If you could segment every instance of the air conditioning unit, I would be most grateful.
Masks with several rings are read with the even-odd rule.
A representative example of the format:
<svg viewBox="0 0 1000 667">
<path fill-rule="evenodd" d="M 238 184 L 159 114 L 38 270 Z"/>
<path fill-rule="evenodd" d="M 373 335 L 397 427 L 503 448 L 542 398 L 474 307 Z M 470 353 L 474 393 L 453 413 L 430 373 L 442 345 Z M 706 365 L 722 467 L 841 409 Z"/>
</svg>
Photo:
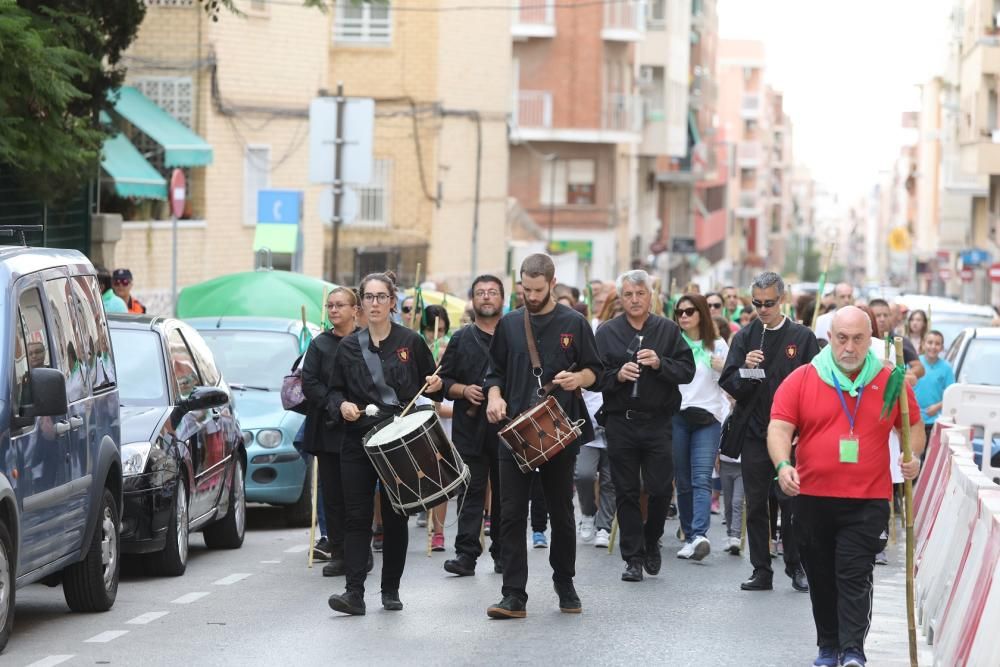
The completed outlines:
<svg viewBox="0 0 1000 667">
<path fill-rule="evenodd" d="M 641 66 L 639 69 L 639 74 L 637 83 L 641 87 L 648 87 L 653 85 L 654 79 L 654 74 L 655 66 Z"/>
</svg>

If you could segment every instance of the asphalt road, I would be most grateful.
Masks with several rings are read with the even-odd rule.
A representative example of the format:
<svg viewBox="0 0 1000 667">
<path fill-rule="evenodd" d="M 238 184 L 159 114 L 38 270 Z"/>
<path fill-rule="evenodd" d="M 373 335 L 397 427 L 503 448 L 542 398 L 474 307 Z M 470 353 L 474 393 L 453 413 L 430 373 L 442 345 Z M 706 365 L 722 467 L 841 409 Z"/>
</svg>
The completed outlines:
<svg viewBox="0 0 1000 667">
<path fill-rule="evenodd" d="M 343 617 L 327 608 L 328 594 L 342 591 L 343 579 L 322 578 L 319 563 L 311 570 L 306 567 L 307 530 L 285 528 L 278 509 L 251 508 L 246 543 L 239 551 L 209 551 L 195 534 L 187 573 L 181 578 L 149 578 L 134 572 L 125 572 L 114 609 L 104 614 L 70 614 L 59 590 L 36 585 L 19 590 L 14 634 L 0 661 L 4 665 L 129 665 L 362 664 L 391 662 L 405 664 L 569 664 L 744 665 L 810 665 L 816 652 L 808 595 L 793 591 L 787 578 L 776 574 L 774 592 L 742 593 L 738 585 L 751 571 L 745 556 L 737 558 L 719 550 L 700 563 L 674 559 L 676 521 L 668 521 L 662 574 L 639 583 L 622 583 L 620 555 L 579 542 L 576 585 L 585 609 L 581 615 L 560 614 L 551 584 L 546 550 L 529 549 L 530 569 L 528 619 L 499 621 L 487 619 L 486 606 L 499 600 L 500 576 L 493 573 L 490 559 L 481 559 L 476 577 L 457 578 L 444 572 L 441 565 L 451 552 L 426 555 L 425 533 L 412 522 L 409 554 L 400 594 L 406 608 L 401 612 L 384 612 L 379 603 L 377 554 L 375 577 L 368 580 L 367 617 Z M 905 631 L 900 639 L 897 618 L 904 605 L 896 603 L 902 551 L 877 576 L 894 583 L 881 598 L 876 594 L 875 625 L 870 641 L 870 665 L 905 664 Z M 721 545 L 723 528 L 713 516 L 712 543 Z M 449 547 L 455 527 L 448 527 Z"/>
</svg>

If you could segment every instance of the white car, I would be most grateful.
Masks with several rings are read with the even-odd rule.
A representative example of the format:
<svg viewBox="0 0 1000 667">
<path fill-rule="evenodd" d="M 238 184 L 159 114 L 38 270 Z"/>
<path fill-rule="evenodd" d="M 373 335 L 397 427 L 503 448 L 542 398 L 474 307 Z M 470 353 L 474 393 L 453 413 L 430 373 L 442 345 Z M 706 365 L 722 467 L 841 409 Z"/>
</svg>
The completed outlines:
<svg viewBox="0 0 1000 667">
<path fill-rule="evenodd" d="M 964 329 L 990 327 L 995 317 L 992 307 L 968 304 L 947 298 L 913 294 L 908 294 L 895 298 L 895 303 L 903 305 L 911 312 L 917 308 L 929 314 L 931 328 L 940 331 L 944 337 L 944 349 L 948 350 L 949 346 Z"/>
</svg>

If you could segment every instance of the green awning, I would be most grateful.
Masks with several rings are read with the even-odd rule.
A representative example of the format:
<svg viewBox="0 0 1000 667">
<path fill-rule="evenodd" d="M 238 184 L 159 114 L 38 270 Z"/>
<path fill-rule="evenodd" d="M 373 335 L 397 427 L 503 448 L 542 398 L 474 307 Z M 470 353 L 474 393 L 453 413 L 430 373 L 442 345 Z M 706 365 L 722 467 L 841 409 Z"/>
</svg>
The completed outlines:
<svg viewBox="0 0 1000 667">
<path fill-rule="evenodd" d="M 118 99 L 114 101 L 114 110 L 138 129 L 164 148 L 164 167 L 190 167 L 205 166 L 212 163 L 213 153 L 211 146 L 203 139 L 163 110 L 134 87 L 125 86 L 117 90 Z"/>
<path fill-rule="evenodd" d="M 145 159 L 124 134 L 120 133 L 103 141 L 101 167 L 114 183 L 114 190 L 119 196 L 163 200 L 167 199 L 167 182 Z"/>
<path fill-rule="evenodd" d="M 295 254 L 297 247 L 298 226 L 293 224 L 272 224 L 258 223 L 256 229 L 253 246 L 254 252 L 266 247 L 273 253 L 280 253 Z"/>
</svg>

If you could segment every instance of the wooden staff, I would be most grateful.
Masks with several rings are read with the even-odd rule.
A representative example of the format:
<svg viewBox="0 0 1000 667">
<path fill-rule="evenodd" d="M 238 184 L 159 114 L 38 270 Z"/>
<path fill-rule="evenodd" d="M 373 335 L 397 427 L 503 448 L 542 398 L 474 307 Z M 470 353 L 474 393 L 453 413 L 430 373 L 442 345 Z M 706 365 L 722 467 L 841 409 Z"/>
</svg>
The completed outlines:
<svg viewBox="0 0 1000 667">
<path fill-rule="evenodd" d="M 410 316 L 410 329 L 414 331 L 416 326 L 417 308 L 421 293 L 419 285 L 420 285 L 420 276 L 422 268 L 422 264 L 418 262 L 415 275 L 414 292 L 414 304 Z"/>
<path fill-rule="evenodd" d="M 615 541 L 619 527 L 617 513 L 614 514 L 612 523 L 608 546 L 607 550 L 609 555 L 613 554 Z"/>
<path fill-rule="evenodd" d="M 414 397 L 405 407 L 400 416 L 401 417 L 405 416 L 410 410 L 419 396 L 423 394 L 427 387 L 430 381 L 426 381 L 421 388 Z M 430 377 L 436 376 L 442 366 L 439 363 Z"/>
<path fill-rule="evenodd" d="M 315 534 L 317 522 L 317 506 L 318 484 L 318 459 L 315 455 L 312 457 L 311 506 L 311 517 L 307 565 L 310 570 L 313 566 L 315 538 Z"/>
<path fill-rule="evenodd" d="M 831 242 L 828 251 L 822 272 L 820 276 L 814 309 L 811 324 L 811 329 L 815 332 L 825 286 L 826 278 L 832 260 L 835 244 Z"/>
<path fill-rule="evenodd" d="M 906 535 L 906 588 L 907 620 L 910 663 L 911 667 L 917 667 L 917 653 L 914 596 L 914 526 L 912 480 L 904 480 L 904 504 Z M 913 457 L 910 441 L 909 405 L 907 387 L 904 381 L 899 397 L 899 402 L 901 417 L 900 439 L 902 447 L 902 462 L 910 462 Z M 903 341 L 901 337 L 895 337 L 896 365 L 904 369 Z"/>
<path fill-rule="evenodd" d="M 329 294 L 328 288 L 324 285 L 323 294 L 323 298 L 321 306 L 320 326 L 322 330 L 326 330 L 327 321 L 327 311 L 326 302 L 328 298 Z"/>
</svg>

